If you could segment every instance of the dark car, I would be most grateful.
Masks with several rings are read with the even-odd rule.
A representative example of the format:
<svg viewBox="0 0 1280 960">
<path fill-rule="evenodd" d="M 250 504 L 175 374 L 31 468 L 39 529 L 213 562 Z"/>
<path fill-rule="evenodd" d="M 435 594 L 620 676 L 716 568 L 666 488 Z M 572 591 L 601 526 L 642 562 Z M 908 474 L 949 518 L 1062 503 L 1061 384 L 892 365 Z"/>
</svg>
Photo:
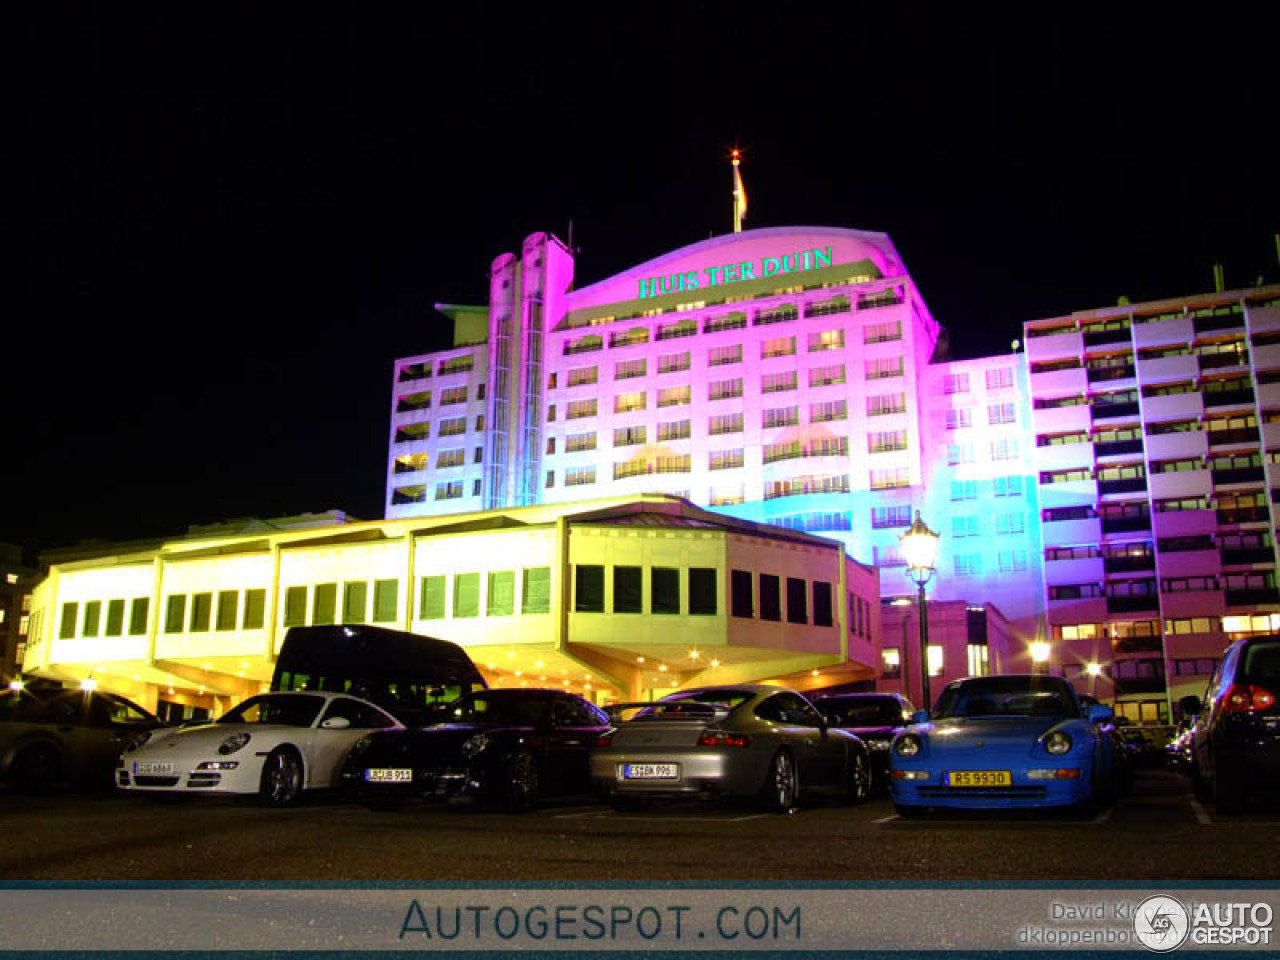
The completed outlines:
<svg viewBox="0 0 1280 960">
<path fill-rule="evenodd" d="M 123 750 L 140 734 L 163 725 L 158 718 L 127 699 L 114 694 L 83 690 L 44 690 L 10 689 L 0 695 L 0 780 L 7 780 L 16 790 L 39 791 L 66 781 L 84 787 L 112 785 L 117 761 Z"/>
<path fill-rule="evenodd" d="M 875 789 L 888 789 L 889 751 L 894 735 L 906 725 L 915 711 L 909 700 L 899 694 L 868 692 L 830 695 L 817 698 L 813 702 L 830 725 L 853 733 L 865 743 L 870 753 Z"/>
<path fill-rule="evenodd" d="M 412 799 L 443 800 L 458 798 L 499 801 L 510 812 L 528 811 L 543 795 L 589 792 L 588 752 L 610 725 L 607 715 L 582 697 L 555 690 L 531 689 L 500 689 L 473 693 L 444 708 L 439 723 L 418 729 L 373 734 L 357 742 L 345 765 L 341 782 L 368 805 L 381 808 L 394 807 Z"/>
<path fill-rule="evenodd" d="M 1203 702 L 1196 696 L 1183 697 L 1179 704 L 1184 714 L 1194 716 L 1191 737 L 1190 773 L 1197 799 L 1213 802 L 1220 813 L 1232 813 L 1241 810 L 1250 793 L 1261 787 L 1280 785 L 1280 705 L 1276 704 L 1280 685 L 1280 636 L 1248 637 L 1229 646 L 1208 684 Z"/>
<path fill-rule="evenodd" d="M 1100 721 L 1096 725 L 1099 732 L 1111 740 L 1114 771 L 1115 793 L 1120 794 L 1127 794 L 1132 791 L 1134 779 L 1134 770 L 1136 766 L 1136 751 L 1130 740 L 1129 733 L 1133 728 L 1120 723 L 1124 718 L 1114 716 Z M 1092 695 L 1084 694 L 1077 694 L 1077 698 L 1081 706 L 1082 716 L 1088 717 L 1090 710 L 1096 706 L 1108 710 L 1112 709 Z"/>
</svg>

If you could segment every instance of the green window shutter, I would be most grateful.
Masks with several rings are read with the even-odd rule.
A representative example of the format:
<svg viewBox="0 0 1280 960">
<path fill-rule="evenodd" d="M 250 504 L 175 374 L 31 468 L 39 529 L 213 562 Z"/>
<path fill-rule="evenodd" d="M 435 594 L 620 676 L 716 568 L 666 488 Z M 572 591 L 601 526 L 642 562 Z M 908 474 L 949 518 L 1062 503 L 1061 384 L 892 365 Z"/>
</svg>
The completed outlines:
<svg viewBox="0 0 1280 960">
<path fill-rule="evenodd" d="M 149 597 L 140 597 L 133 600 L 131 605 L 129 635 L 144 635 L 147 631 L 147 624 L 149 612 Z"/>
<path fill-rule="evenodd" d="M 718 611 L 717 584 L 717 571 L 713 568 L 695 568 L 689 568 L 689 615 L 716 615 Z"/>
<path fill-rule="evenodd" d="M 514 611 L 514 571 L 489 572 L 488 583 L 487 616 L 511 615 Z"/>
<path fill-rule="evenodd" d="M 261 629 L 265 623 L 265 605 L 266 593 L 265 589 L 252 589 L 246 591 L 245 598 L 243 629 Z"/>
<path fill-rule="evenodd" d="M 87 637 L 94 637 L 98 635 L 101 609 L 101 601 L 90 601 L 85 604 L 82 634 L 80 635 Z"/>
<path fill-rule="evenodd" d="M 398 608 L 398 587 L 399 581 L 394 578 L 374 581 L 374 611 L 373 620 L 377 623 L 393 622 L 397 620 Z"/>
<path fill-rule="evenodd" d="M 165 629 L 165 633 L 180 633 L 184 631 L 185 625 L 186 595 L 172 595 L 167 598 Z"/>
<path fill-rule="evenodd" d="M 343 624 L 365 623 L 367 611 L 367 583 L 363 581 L 354 581 L 344 583 L 343 612 Z"/>
<path fill-rule="evenodd" d="M 285 627 L 306 625 L 307 586 L 293 586 L 287 588 L 285 599 L 285 610 L 284 623 Z"/>
<path fill-rule="evenodd" d="M 329 625 L 335 623 L 337 588 L 337 583 L 316 584 L 313 600 L 312 625 Z"/>
<path fill-rule="evenodd" d="M 60 626 L 59 637 L 65 639 L 74 637 L 75 633 L 78 614 L 78 603 L 70 602 L 62 605 L 62 617 Z"/>
<path fill-rule="evenodd" d="M 425 576 L 421 578 L 420 591 L 419 618 L 425 620 L 443 619 L 445 615 L 446 576 Z"/>
<path fill-rule="evenodd" d="M 219 631 L 230 631 L 236 629 L 237 621 L 239 595 L 238 591 L 221 591 L 218 596 L 218 600 L 216 628 Z"/>
<path fill-rule="evenodd" d="M 457 618 L 476 617 L 479 613 L 479 573 L 468 573 L 455 575 L 454 580 L 453 616 Z"/>
<path fill-rule="evenodd" d="M 656 614 L 680 614 L 680 571 L 676 568 L 653 567 L 651 571 L 651 613 Z"/>
<path fill-rule="evenodd" d="M 190 627 L 191 632 L 207 632 L 210 626 L 213 602 L 213 593 L 199 593 L 192 596 L 191 618 Z"/>
<path fill-rule="evenodd" d="M 538 568 L 524 568 L 523 575 L 522 612 L 526 614 L 549 613 L 550 585 L 550 567 L 540 567 Z"/>
<path fill-rule="evenodd" d="M 105 636 L 121 636 L 123 632 L 125 605 L 124 599 L 112 599 L 108 603 L 105 631 Z"/>
</svg>

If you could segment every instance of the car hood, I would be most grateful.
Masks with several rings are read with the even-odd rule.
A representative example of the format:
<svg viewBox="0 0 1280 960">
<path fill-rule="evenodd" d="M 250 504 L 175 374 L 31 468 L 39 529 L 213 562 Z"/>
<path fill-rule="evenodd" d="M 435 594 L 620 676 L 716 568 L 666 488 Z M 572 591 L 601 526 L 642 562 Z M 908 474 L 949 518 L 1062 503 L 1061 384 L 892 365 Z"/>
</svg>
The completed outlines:
<svg viewBox="0 0 1280 960">
<path fill-rule="evenodd" d="M 394 757 L 418 759 L 457 756 L 463 743 L 481 732 L 494 739 L 517 740 L 532 733 L 534 727 L 470 723 L 453 723 L 403 731 L 380 733 L 372 737 L 370 745 L 360 756 L 362 764 L 367 764 L 372 760 Z"/>
<path fill-rule="evenodd" d="M 859 726 L 841 726 L 840 728 L 857 736 L 864 739 L 883 739 L 889 737 L 901 728 L 901 723 L 897 725 Z"/>
<path fill-rule="evenodd" d="M 976 718 L 949 718 L 908 727 L 908 731 L 925 735 L 932 750 L 975 748 L 979 746 L 995 748 L 1027 747 L 1052 729 L 1070 723 L 1070 718 L 1054 717 L 982 717 Z"/>
<path fill-rule="evenodd" d="M 185 749 L 216 749 L 225 739 L 239 733 L 251 734 L 250 744 L 278 739 L 283 731 L 290 731 L 295 735 L 307 729 L 294 726 L 266 724 L 227 724 L 211 723 L 174 729 L 164 728 L 154 730 L 147 742 L 139 750 L 144 751 L 178 748 Z"/>
</svg>

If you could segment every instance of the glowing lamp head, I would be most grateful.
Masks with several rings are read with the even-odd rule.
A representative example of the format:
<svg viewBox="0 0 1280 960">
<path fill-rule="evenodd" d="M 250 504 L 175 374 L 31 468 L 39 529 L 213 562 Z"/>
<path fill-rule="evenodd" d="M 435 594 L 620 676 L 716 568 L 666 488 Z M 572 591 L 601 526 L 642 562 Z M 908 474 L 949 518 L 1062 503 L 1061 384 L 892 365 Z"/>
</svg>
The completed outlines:
<svg viewBox="0 0 1280 960">
<path fill-rule="evenodd" d="M 98 685 L 96 679 L 89 677 L 81 681 L 80 686 L 81 690 L 88 692 L 95 691 Z"/>
<path fill-rule="evenodd" d="M 24 689 L 25 685 L 22 680 L 14 680 L 9 683 L 9 689 L 13 691 L 20 691 Z"/>
<path fill-rule="evenodd" d="M 1047 642 L 1041 641 L 1037 641 L 1030 644 L 1030 652 L 1033 662 L 1040 664 L 1047 662 L 1050 657 L 1050 646 Z"/>
<path fill-rule="evenodd" d="M 901 553 L 906 562 L 908 568 L 913 574 L 917 572 L 933 571 L 936 562 L 939 540 L 939 535 L 928 527 L 917 510 L 915 520 L 909 529 L 900 538 Z"/>
<path fill-rule="evenodd" d="M 1086 671 L 1089 676 L 1094 677 L 1100 676 L 1102 672 L 1102 666 L 1096 662 L 1089 662 L 1086 667 Z"/>
</svg>

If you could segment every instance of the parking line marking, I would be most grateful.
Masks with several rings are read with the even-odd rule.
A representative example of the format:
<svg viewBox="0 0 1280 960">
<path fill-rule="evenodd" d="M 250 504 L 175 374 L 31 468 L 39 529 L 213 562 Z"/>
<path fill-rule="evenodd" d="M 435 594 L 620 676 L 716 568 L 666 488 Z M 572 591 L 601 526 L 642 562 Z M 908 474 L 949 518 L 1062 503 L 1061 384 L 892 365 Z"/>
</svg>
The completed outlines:
<svg viewBox="0 0 1280 960">
<path fill-rule="evenodd" d="M 895 814 L 874 820 L 871 822 L 878 824 L 888 823 L 900 819 L 899 814 Z"/>
<path fill-rule="evenodd" d="M 1105 823 L 1110 819 L 1114 812 L 1114 806 L 1109 806 L 1091 821 L 1095 824 L 1101 824 Z"/>
<path fill-rule="evenodd" d="M 1193 798 L 1189 803 L 1197 820 L 1200 825 L 1211 825 L 1213 822 L 1199 801 Z"/>
<path fill-rule="evenodd" d="M 768 813 L 753 814 L 734 817 L 707 817 L 680 815 L 663 816 L 622 814 L 612 811 L 598 811 L 558 815 L 555 819 L 607 819 L 632 821 L 636 820 L 664 822 L 702 822 L 713 823 L 744 822 L 769 817 Z"/>
</svg>

